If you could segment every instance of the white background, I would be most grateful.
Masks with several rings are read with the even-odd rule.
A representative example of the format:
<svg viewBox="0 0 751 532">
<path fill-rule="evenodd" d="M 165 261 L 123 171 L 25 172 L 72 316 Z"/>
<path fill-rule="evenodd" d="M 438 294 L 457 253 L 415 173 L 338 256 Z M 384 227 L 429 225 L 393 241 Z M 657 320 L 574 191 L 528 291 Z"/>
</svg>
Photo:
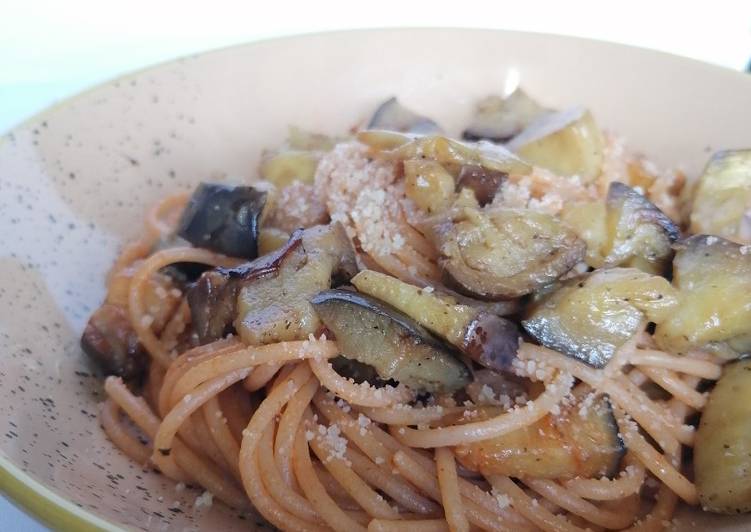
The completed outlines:
<svg viewBox="0 0 751 532">
<path fill-rule="evenodd" d="M 751 57 L 751 2 L 724 0 L 693 2 L 632 0 L 628 2 L 588 1 L 478 0 L 428 1 L 390 0 L 365 1 L 351 0 L 288 1 L 278 0 L 230 2 L 223 0 L 196 2 L 169 0 L 133 0 L 118 2 L 71 0 L 44 1 L 0 0 L 0 134 L 52 103 L 119 74 L 182 55 L 248 41 L 289 34 L 338 29 L 372 27 L 439 26 L 501 28 L 563 34 L 602 39 L 671 52 L 739 70 L 747 66 Z M 38 530 L 42 529 L 0 499 L 0 530 Z"/>
<path fill-rule="evenodd" d="M 54 101 L 119 74 L 166 59 L 206 49 L 285 34 L 360 27 L 429 26 L 491 27 L 575 35 L 620 42 L 667 51 L 738 69 L 745 68 L 751 55 L 751 2 L 744 0 L 715 0 L 708 2 L 647 1 L 611 2 L 607 1 L 463 0 L 444 1 L 376 0 L 239 1 L 213 0 L 198 2 L 167 0 L 133 0 L 118 2 L 71 0 L 0 0 L 0 133 Z"/>
</svg>

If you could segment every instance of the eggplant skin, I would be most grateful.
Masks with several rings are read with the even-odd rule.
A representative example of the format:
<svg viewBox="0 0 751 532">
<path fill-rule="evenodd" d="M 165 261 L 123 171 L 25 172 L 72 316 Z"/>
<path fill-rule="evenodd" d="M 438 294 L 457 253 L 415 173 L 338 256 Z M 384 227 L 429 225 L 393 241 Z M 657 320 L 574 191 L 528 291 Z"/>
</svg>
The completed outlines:
<svg viewBox="0 0 751 532">
<path fill-rule="evenodd" d="M 381 104 L 376 110 L 367 125 L 367 129 L 376 129 L 417 134 L 431 134 L 440 133 L 441 129 L 436 122 L 426 117 L 417 114 L 403 106 L 396 97 L 392 97 Z"/>
<path fill-rule="evenodd" d="M 251 259 L 258 257 L 258 239 L 260 219 L 266 203 L 267 193 L 252 187 L 242 186 L 232 186 L 214 183 L 202 183 L 195 190 L 183 214 L 176 233 L 196 247 L 208 249 L 230 256 Z"/>
<path fill-rule="evenodd" d="M 704 510 L 720 513 L 742 513 L 751 511 L 751 440 L 748 435 L 751 431 L 751 360 L 746 359 L 726 365 L 722 376 L 710 394 L 702 415 L 696 436 L 693 455 L 694 473 L 699 499 Z"/>
<path fill-rule="evenodd" d="M 679 307 L 663 322 L 657 325 L 654 337 L 660 349 L 683 355 L 692 349 L 706 349 L 725 359 L 734 359 L 751 353 L 751 245 L 744 246 L 713 235 L 694 235 L 675 244 L 676 255 L 673 261 L 673 284 L 678 291 Z"/>
<path fill-rule="evenodd" d="M 388 384 L 394 384 L 393 381 L 385 381 L 381 379 L 376 371 L 371 365 L 364 364 L 354 359 L 338 356 L 331 359 L 331 363 L 335 371 L 340 375 L 348 379 L 353 379 L 357 384 L 366 382 L 375 386 L 384 386 Z"/>
<path fill-rule="evenodd" d="M 81 346 L 84 352 L 99 365 L 106 374 L 119 376 L 125 379 L 134 379 L 140 377 L 146 370 L 148 363 L 148 355 L 138 341 L 137 335 L 131 326 L 127 313 L 122 307 L 106 303 L 94 312 L 86 326 L 81 338 Z"/>
<path fill-rule="evenodd" d="M 486 169 L 478 165 L 463 165 L 460 170 L 456 185 L 457 190 L 467 188 L 473 191 L 477 200 L 478 204 L 482 207 L 492 202 L 504 181 L 508 178 L 508 173 L 504 172 Z"/>
<path fill-rule="evenodd" d="M 492 314 L 481 312 L 470 322 L 465 331 L 461 349 L 467 356 L 488 368 L 500 370 L 506 370 L 510 369 L 518 351 L 521 335 L 517 326 L 514 322 Z"/>
<path fill-rule="evenodd" d="M 311 302 L 322 321 L 334 335 L 342 355 L 373 367 L 382 380 L 392 379 L 415 390 L 436 393 L 451 392 L 462 388 L 469 383 L 469 370 L 449 348 L 412 319 L 390 306 L 370 296 L 348 290 L 334 289 L 321 292 L 312 298 Z"/>
</svg>

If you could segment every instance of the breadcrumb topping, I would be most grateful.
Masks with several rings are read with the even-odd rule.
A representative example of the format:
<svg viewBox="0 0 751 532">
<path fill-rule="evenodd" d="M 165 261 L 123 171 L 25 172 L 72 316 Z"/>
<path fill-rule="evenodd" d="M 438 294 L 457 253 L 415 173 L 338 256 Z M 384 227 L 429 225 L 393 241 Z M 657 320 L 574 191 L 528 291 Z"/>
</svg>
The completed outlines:
<svg viewBox="0 0 751 532">
<path fill-rule="evenodd" d="M 398 251 L 405 243 L 405 238 L 400 231 L 400 207 L 399 200 L 404 197 L 403 186 L 395 186 L 396 174 L 393 162 L 368 158 L 366 146 L 356 142 L 340 143 L 319 162 L 314 185 L 322 190 L 327 190 L 326 206 L 332 220 L 342 222 L 350 238 L 357 237 L 363 250 L 369 253 L 385 255 Z"/>
</svg>

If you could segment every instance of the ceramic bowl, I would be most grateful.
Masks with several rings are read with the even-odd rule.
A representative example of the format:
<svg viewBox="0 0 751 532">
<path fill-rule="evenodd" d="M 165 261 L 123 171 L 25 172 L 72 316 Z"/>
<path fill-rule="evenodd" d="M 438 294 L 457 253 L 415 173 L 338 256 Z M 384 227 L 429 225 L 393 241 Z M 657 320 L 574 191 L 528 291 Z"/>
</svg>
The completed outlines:
<svg viewBox="0 0 751 532">
<path fill-rule="evenodd" d="M 58 529 L 245 530 L 256 525 L 219 504 L 198 511 L 192 507 L 198 492 L 176 491 L 174 483 L 132 463 L 105 439 L 96 416 L 103 395 L 100 381 L 79 348 L 78 339 L 86 319 L 104 296 L 104 276 L 120 245 L 138 234 L 146 207 L 175 189 L 191 189 L 198 181 L 229 176 L 252 179 L 262 150 L 282 142 L 289 124 L 335 134 L 364 119 L 377 103 L 395 94 L 408 106 L 437 120 L 452 133 L 458 133 L 471 115 L 474 101 L 519 83 L 547 106 L 588 105 L 601 125 L 626 136 L 632 146 L 662 164 L 682 167 L 690 176 L 697 173 L 714 149 L 749 147 L 751 115 L 751 76 L 652 51 L 574 38 L 485 30 L 407 29 L 341 32 L 285 38 L 239 46 L 172 61 L 109 82 L 51 108 L 0 138 L 0 354 L 0 488 L 33 514 Z M 748 529 L 751 519 L 687 515 L 678 528 Z"/>
</svg>

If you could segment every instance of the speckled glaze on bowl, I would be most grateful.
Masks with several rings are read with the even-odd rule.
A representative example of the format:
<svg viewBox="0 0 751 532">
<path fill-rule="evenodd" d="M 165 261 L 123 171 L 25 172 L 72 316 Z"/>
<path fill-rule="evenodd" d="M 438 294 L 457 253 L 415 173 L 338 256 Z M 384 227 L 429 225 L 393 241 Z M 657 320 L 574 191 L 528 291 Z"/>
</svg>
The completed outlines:
<svg viewBox="0 0 751 532">
<path fill-rule="evenodd" d="M 130 462 L 104 438 L 96 416 L 102 396 L 101 383 L 77 346 L 82 325 L 104 295 L 104 276 L 120 245 L 138 233 L 146 207 L 164 194 L 208 179 L 252 179 L 262 149 L 280 143 L 289 124 L 338 134 L 364 118 L 383 98 L 396 94 L 409 106 L 436 119 L 454 134 L 468 121 L 474 100 L 517 80 L 532 94 L 550 106 L 588 104 L 600 124 L 626 135 L 633 145 L 660 163 L 681 166 L 694 175 L 714 149 L 751 146 L 751 77 L 712 66 L 651 51 L 571 38 L 484 30 L 410 29 L 354 31 L 295 37 L 244 45 L 171 62 L 107 83 L 45 112 L 0 138 L 0 354 L 0 488 L 40 518 L 58 528 L 74 530 L 118 528 L 186 530 L 229 530 L 255 528 L 255 520 L 216 504 L 209 509 L 195 510 L 192 503 L 199 492 L 176 491 L 173 483 Z M 678 528 L 746 529 L 751 520 L 687 515 Z"/>
</svg>

